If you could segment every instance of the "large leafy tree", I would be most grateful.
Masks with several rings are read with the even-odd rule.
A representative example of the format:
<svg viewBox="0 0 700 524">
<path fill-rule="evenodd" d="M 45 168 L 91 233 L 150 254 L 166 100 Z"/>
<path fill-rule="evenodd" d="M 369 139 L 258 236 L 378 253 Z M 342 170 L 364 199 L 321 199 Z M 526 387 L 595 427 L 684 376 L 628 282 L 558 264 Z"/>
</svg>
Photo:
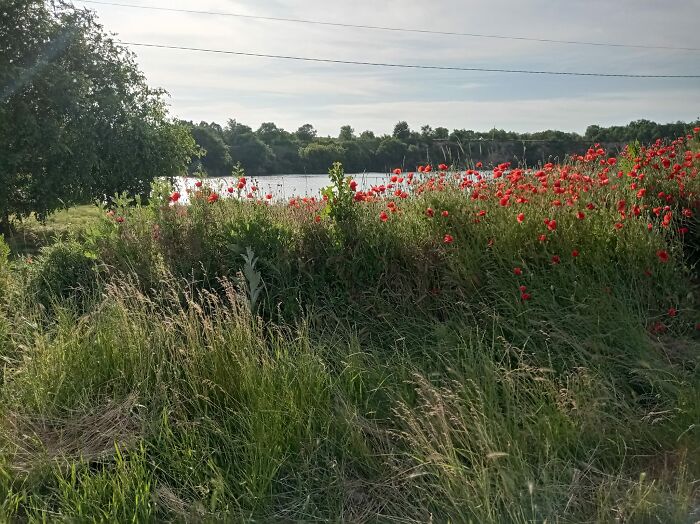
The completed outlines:
<svg viewBox="0 0 700 524">
<path fill-rule="evenodd" d="M 196 148 L 187 128 L 169 121 L 163 99 L 165 92 L 148 86 L 132 55 L 105 33 L 91 11 L 76 8 L 62 0 L 3 0 L 0 12 L 0 184 L 0 227 L 7 227 L 10 216 L 23 217 L 35 212 L 40 218 L 61 206 L 85 202 L 121 191 L 133 194 L 146 194 L 152 180 L 160 175 L 168 177 L 181 174 Z"/>
</svg>

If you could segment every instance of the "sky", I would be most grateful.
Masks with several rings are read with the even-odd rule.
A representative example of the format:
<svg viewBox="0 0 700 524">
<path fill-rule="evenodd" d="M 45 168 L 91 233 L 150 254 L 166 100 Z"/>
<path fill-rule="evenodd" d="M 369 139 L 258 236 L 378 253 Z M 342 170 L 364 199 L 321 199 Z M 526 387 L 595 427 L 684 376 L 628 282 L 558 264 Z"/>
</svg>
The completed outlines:
<svg viewBox="0 0 700 524">
<path fill-rule="evenodd" d="M 231 118 L 255 128 L 263 122 L 273 122 L 290 132 L 310 122 L 321 136 L 336 136 L 341 126 L 350 125 L 358 132 L 390 133 L 397 122 L 405 119 L 414 130 L 424 125 L 485 131 L 494 128 L 521 132 L 555 129 L 583 133 L 588 125 L 623 125 L 640 118 L 663 122 L 700 118 L 700 79 L 635 79 L 396 69 L 351 65 L 314 63 L 177 50 L 131 47 L 150 85 L 168 90 L 171 115 L 187 120 L 225 123 Z M 347 28 L 90 4 L 77 0 L 73 3 L 96 11 L 103 26 L 123 41 L 344 60 L 452 66 L 634 74 L 700 74 L 700 51 L 686 51 L 594 46 Z M 556 2 L 540 0 L 431 0 L 112 0 L 126 4 L 405 28 L 567 40 L 700 48 L 700 33 L 697 29 L 700 0 L 560 0 Z"/>
</svg>

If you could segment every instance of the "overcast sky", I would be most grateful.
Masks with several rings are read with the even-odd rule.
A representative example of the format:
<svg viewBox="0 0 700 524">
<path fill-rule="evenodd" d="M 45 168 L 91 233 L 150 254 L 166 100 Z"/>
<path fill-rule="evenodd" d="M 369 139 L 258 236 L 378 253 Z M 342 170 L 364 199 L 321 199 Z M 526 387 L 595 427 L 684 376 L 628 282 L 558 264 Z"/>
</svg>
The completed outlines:
<svg viewBox="0 0 700 524">
<path fill-rule="evenodd" d="M 290 131 L 307 122 L 313 124 L 321 135 L 337 135 L 341 125 L 349 124 L 358 132 L 369 129 L 378 133 L 391 132 L 396 121 L 405 120 L 416 130 L 422 125 L 485 130 L 495 127 L 517 131 L 556 129 L 583 132 L 589 124 L 614 125 L 642 118 L 663 122 L 697 119 L 700 115 L 700 80 L 592 78 L 446 71 L 410 70 L 334 64 L 314 64 L 273 59 L 133 47 L 150 84 L 169 91 L 172 115 L 189 120 L 225 122 L 231 117 L 254 128 L 269 120 Z M 334 59 L 470 67 L 506 68 L 615 73 L 700 74 L 700 52 L 603 47 L 356 29 L 97 5 L 75 1 L 76 5 L 94 8 L 105 28 L 126 41 Z M 496 0 L 482 1 L 434 0 L 113 0 L 119 3 L 408 28 L 572 40 L 700 48 L 700 0 L 591 0 L 541 1 Z"/>
</svg>

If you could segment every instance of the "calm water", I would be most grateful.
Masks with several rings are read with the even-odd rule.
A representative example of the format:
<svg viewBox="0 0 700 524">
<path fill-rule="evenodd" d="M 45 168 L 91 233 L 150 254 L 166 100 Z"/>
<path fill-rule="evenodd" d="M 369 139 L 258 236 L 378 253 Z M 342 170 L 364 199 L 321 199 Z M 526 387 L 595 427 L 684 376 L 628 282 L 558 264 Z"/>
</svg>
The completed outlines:
<svg viewBox="0 0 700 524">
<path fill-rule="evenodd" d="M 313 175 L 295 174 L 286 174 L 284 175 L 277 175 L 254 177 L 247 177 L 248 183 L 245 190 L 250 190 L 251 185 L 258 186 L 258 195 L 272 194 L 274 200 L 283 200 L 293 197 L 314 196 L 318 197 L 322 188 L 327 187 L 331 183 L 328 175 L 324 174 Z M 367 189 L 371 186 L 388 182 L 391 175 L 382 173 L 361 173 L 359 174 L 346 174 L 358 182 L 359 189 Z M 237 179 L 230 177 L 201 179 L 205 183 L 223 195 L 229 195 L 225 190 L 229 187 L 237 187 Z M 181 177 L 176 180 L 177 190 L 182 194 L 182 198 L 186 201 L 187 189 L 195 189 L 195 182 L 200 179 L 189 177 Z"/>
</svg>

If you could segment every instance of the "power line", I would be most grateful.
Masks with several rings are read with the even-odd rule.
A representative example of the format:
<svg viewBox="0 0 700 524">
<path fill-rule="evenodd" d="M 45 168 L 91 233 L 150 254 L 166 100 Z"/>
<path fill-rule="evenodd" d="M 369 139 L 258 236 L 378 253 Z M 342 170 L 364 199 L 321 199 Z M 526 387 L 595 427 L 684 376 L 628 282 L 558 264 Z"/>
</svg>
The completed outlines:
<svg viewBox="0 0 700 524">
<path fill-rule="evenodd" d="M 78 0 L 84 3 L 149 10 L 218 16 L 224 16 L 248 19 L 306 24 L 373 30 L 441 35 L 510 40 L 527 41 L 543 43 L 549 43 L 609 47 L 664 50 L 669 51 L 700 51 L 699 47 L 687 47 L 597 42 L 572 40 L 565 40 L 517 36 L 446 31 L 411 28 L 403 28 L 345 23 L 303 19 L 252 15 L 230 12 L 222 12 L 159 7 L 93 0 Z"/>
<path fill-rule="evenodd" d="M 332 59 L 270 54 L 225 50 L 158 44 L 118 41 L 124 45 L 165 49 L 202 52 L 252 57 L 268 58 L 310 62 L 370 66 L 379 67 L 457 71 L 486 72 L 569 76 L 600 77 L 633 78 L 682 79 L 700 79 L 700 74 L 694 75 L 633 74 L 613 73 L 597 73 L 537 70 L 509 69 L 473 67 L 447 66 L 412 64 L 388 63 L 363 61 Z"/>
</svg>

